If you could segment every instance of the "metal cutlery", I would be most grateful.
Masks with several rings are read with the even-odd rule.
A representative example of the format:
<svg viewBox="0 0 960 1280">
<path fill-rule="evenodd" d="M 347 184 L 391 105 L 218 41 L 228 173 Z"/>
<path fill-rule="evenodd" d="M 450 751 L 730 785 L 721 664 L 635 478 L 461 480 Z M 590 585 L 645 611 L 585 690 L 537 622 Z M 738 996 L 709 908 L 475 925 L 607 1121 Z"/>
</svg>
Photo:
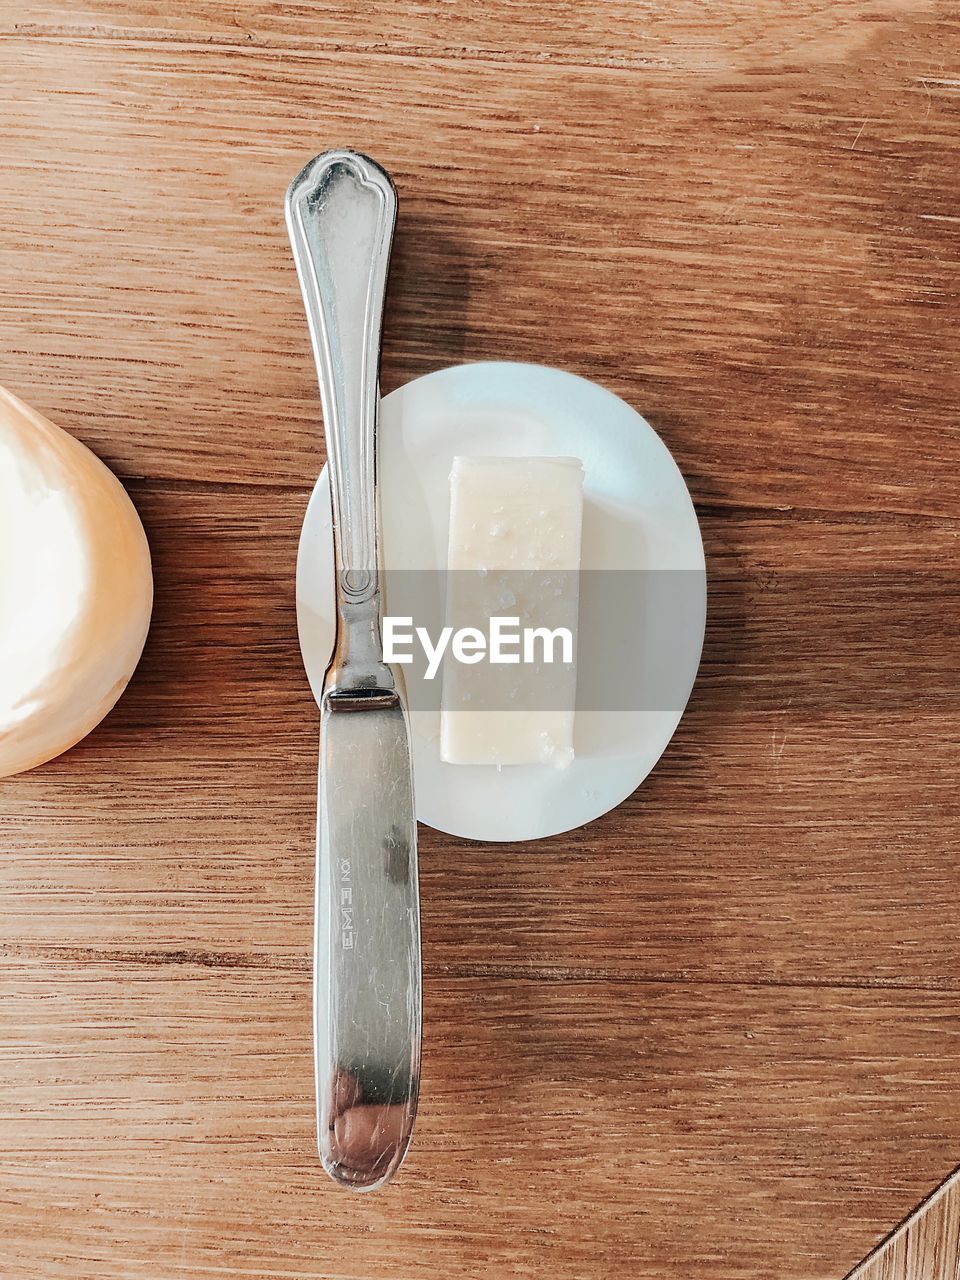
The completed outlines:
<svg viewBox="0 0 960 1280">
<path fill-rule="evenodd" d="M 383 662 L 381 631 L 383 588 L 377 497 L 378 388 L 385 291 L 397 211 L 397 196 L 387 173 L 365 155 L 333 150 L 313 159 L 293 181 L 286 195 L 287 224 L 304 301 L 320 385 L 333 511 L 337 622 L 335 646 L 322 691 L 317 829 L 314 1018 L 318 1143 L 323 1167 L 337 1183 L 357 1190 L 383 1185 L 398 1169 L 409 1144 L 417 1106 L 421 1031 L 421 988 L 417 848 L 408 716 L 401 673 Z"/>
</svg>

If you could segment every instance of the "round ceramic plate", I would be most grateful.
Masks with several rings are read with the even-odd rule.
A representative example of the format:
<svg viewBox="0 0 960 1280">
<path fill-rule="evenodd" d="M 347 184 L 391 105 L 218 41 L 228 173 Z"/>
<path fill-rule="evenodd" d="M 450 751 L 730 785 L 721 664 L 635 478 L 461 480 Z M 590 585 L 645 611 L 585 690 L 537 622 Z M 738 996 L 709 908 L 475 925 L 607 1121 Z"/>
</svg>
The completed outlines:
<svg viewBox="0 0 960 1280">
<path fill-rule="evenodd" d="M 381 523 L 387 572 L 412 569 L 442 571 L 446 564 L 451 462 L 456 455 L 578 457 L 584 465 L 583 580 L 605 584 L 593 593 L 599 606 L 585 610 L 583 590 L 577 646 L 578 688 L 574 762 L 563 771 L 544 765 L 494 767 L 450 765 L 440 759 L 439 712 L 412 698 L 411 728 L 417 819 L 444 832 L 481 841 L 522 841 L 550 836 L 584 825 L 620 804 L 646 777 L 671 739 L 693 686 L 702 647 L 706 609 L 704 557 L 697 517 L 685 483 L 666 446 L 638 413 L 608 390 L 560 370 L 518 363 L 476 363 L 434 372 L 395 391 L 383 399 L 380 424 Z M 312 494 L 304 522 L 297 563 L 297 606 L 300 643 L 311 688 L 318 702 L 334 639 L 333 552 L 328 478 L 325 467 Z M 590 705 L 581 705 L 580 688 L 592 689 Z M 605 672 L 600 688 L 588 677 Z"/>
</svg>

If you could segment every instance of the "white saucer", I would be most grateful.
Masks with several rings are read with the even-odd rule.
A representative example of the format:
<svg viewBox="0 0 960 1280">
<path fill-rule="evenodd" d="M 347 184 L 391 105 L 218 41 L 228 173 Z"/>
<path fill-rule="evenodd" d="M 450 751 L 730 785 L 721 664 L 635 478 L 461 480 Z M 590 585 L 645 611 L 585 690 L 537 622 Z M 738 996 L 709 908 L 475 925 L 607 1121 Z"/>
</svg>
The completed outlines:
<svg viewBox="0 0 960 1280">
<path fill-rule="evenodd" d="M 697 673 L 705 626 L 706 586 L 703 548 L 695 511 L 683 479 L 666 446 L 636 410 L 598 385 L 555 369 L 519 363 L 480 363 L 439 370 L 396 390 L 382 401 L 380 434 L 381 518 L 386 569 L 441 570 L 445 567 L 451 463 L 455 455 L 519 456 L 562 455 L 581 458 L 585 471 L 583 570 L 682 571 L 681 603 L 642 611 L 638 633 L 616 634 L 625 623 L 618 610 L 580 610 L 578 699 L 586 662 L 609 667 L 624 694 L 617 710 L 578 707 L 574 763 L 565 771 L 541 765 L 504 767 L 448 765 L 439 758 L 439 712 L 415 709 L 411 717 L 417 816 L 421 822 L 453 835 L 486 842 L 533 840 L 580 827 L 616 806 L 636 789 L 654 766 L 676 729 Z M 300 644 L 312 691 L 318 700 L 334 637 L 333 555 L 328 477 L 325 467 L 310 498 L 300 541 L 297 568 L 297 604 Z M 659 687 L 664 660 L 670 667 L 668 705 L 651 708 L 650 687 Z M 624 575 L 609 582 L 671 582 L 670 573 Z M 638 627 L 635 608 L 629 626 Z"/>
</svg>

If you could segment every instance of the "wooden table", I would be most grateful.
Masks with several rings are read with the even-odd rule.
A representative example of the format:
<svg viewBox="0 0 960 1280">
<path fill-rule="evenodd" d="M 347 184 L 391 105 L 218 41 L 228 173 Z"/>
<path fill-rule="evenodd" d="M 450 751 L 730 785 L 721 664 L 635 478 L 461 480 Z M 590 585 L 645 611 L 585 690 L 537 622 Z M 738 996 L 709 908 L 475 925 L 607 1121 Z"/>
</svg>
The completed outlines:
<svg viewBox="0 0 960 1280">
<path fill-rule="evenodd" d="M 154 626 L 135 681 L 107 723 L 59 761 L 3 784 L 2 1272 L 13 1280 L 269 1280 L 548 1277 L 552 1280 L 837 1280 L 960 1160 L 958 551 L 960 544 L 957 323 L 960 312 L 960 23 L 955 7 L 923 0 L 663 0 L 271 2 L 267 0 L 9 0 L 1 7 L 0 380 L 94 448 L 125 479 L 152 540 L 157 590 Z M 326 1182 L 314 1154 L 309 975 L 317 720 L 298 658 L 292 582 L 299 524 L 322 454 L 314 376 L 280 209 L 287 181 L 311 155 L 333 144 L 369 150 L 396 175 L 402 214 L 386 337 L 384 390 L 447 363 L 496 357 L 554 363 L 606 384 L 645 413 L 677 457 L 699 508 L 713 587 L 703 668 L 686 719 L 653 776 L 620 810 L 569 836 L 519 848 L 477 845 L 421 831 L 426 1036 L 421 1117 L 408 1165 L 385 1193 L 353 1198 Z"/>
</svg>

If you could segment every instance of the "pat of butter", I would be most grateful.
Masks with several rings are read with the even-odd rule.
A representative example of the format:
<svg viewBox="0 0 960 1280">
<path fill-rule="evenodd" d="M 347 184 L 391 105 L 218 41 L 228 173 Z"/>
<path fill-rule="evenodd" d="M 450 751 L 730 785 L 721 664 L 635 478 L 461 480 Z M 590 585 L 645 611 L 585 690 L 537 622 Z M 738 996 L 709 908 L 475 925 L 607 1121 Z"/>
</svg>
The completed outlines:
<svg viewBox="0 0 960 1280">
<path fill-rule="evenodd" d="M 494 458 L 457 457 L 452 465 L 446 620 L 455 633 L 466 624 L 488 632 L 491 617 L 516 620 L 517 641 L 504 650 L 510 655 L 502 664 L 461 662 L 450 650 L 444 660 L 441 712 L 441 758 L 448 763 L 511 765 L 547 763 L 562 769 L 572 763 L 576 673 L 572 652 L 565 658 L 560 643 L 551 643 L 553 662 L 546 662 L 546 641 L 535 636 L 528 649 L 527 637 L 538 629 L 557 634 L 567 630 L 576 641 L 583 496 L 583 467 L 578 459 L 559 457 Z"/>
<path fill-rule="evenodd" d="M 0 777 L 9 776 L 49 760 L 75 744 L 105 716 L 120 695 L 136 665 L 146 637 L 152 607 L 152 578 L 149 548 L 136 511 L 119 481 L 87 448 L 0 387 Z"/>
</svg>

